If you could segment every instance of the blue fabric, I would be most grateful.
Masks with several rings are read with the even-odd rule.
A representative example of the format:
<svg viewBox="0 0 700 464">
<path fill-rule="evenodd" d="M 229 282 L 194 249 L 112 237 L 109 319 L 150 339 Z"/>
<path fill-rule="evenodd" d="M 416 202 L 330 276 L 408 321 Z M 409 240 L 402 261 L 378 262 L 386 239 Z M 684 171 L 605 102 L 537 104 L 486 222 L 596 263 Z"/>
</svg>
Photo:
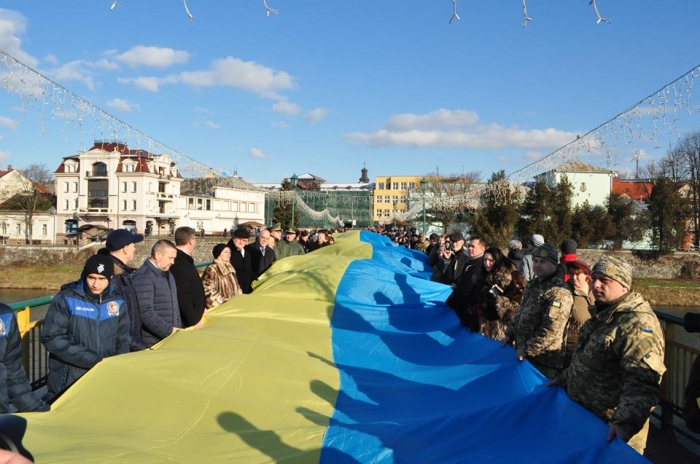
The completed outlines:
<svg viewBox="0 0 700 464">
<path fill-rule="evenodd" d="M 386 237 L 372 232 L 362 231 L 360 234 L 360 241 L 370 243 L 373 248 L 372 260 L 380 266 L 402 272 L 429 280 L 432 271 L 430 267 L 427 263 L 427 256 L 423 251 L 409 249 L 402 246 L 397 246 Z"/>
<path fill-rule="evenodd" d="M 347 462 L 368 463 L 547 462 L 556 463 L 647 462 L 620 439 L 607 443 L 608 425 L 568 398 L 562 388 L 545 386 L 546 379 L 526 361 L 518 362 L 512 349 L 462 328 L 456 315 L 444 303 L 450 292 L 449 287 L 419 278 L 416 263 L 420 260 L 387 245 L 374 234 L 367 234 L 374 251 L 372 260 L 358 260 L 351 263 L 338 286 L 331 323 L 334 362 L 340 372 L 340 389 L 331 422 L 325 436 L 321 457 L 322 463 Z"/>
</svg>

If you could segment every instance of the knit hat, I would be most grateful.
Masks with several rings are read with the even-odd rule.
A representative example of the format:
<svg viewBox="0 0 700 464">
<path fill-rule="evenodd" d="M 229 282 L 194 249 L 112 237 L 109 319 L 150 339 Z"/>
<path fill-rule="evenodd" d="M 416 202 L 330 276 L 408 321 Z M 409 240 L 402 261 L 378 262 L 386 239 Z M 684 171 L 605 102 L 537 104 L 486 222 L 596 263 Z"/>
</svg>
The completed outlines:
<svg viewBox="0 0 700 464">
<path fill-rule="evenodd" d="M 110 279 L 111 279 L 114 273 L 114 262 L 111 257 L 103 255 L 97 254 L 90 257 L 86 262 L 80 278 L 84 279 L 91 274 L 98 274 Z"/>
<path fill-rule="evenodd" d="M 546 243 L 542 235 L 538 234 L 534 234 L 529 238 L 529 243 L 536 247 L 538 247 Z"/>
<path fill-rule="evenodd" d="M 533 258 L 539 258 L 547 260 L 551 262 L 556 265 L 558 257 L 558 252 L 552 245 L 548 244 L 544 244 L 539 246 L 534 250 L 532 254 Z"/>
<path fill-rule="evenodd" d="M 121 249 L 132 243 L 138 243 L 144 241 L 144 236 L 140 234 L 136 234 L 124 229 L 115 229 L 108 234 L 106 240 L 106 247 L 108 251 L 116 251 Z"/>
<path fill-rule="evenodd" d="M 594 266 L 591 273 L 594 274 L 601 274 L 618 282 L 629 289 L 631 289 L 632 281 L 632 269 L 629 264 L 619 259 L 609 256 L 598 261 Z"/>
<path fill-rule="evenodd" d="M 575 268 L 582 270 L 586 275 L 590 275 L 591 271 L 590 267 L 585 261 L 581 260 L 576 260 L 572 261 L 566 262 L 566 265 L 568 269 Z"/>
<path fill-rule="evenodd" d="M 219 257 L 219 256 L 226 246 L 225 244 L 221 243 L 214 246 L 212 252 L 213 256 L 215 259 Z"/>
<path fill-rule="evenodd" d="M 576 254 L 577 252 L 577 242 L 572 239 L 565 239 L 561 244 L 560 246 L 560 250 L 562 254 Z"/>
<path fill-rule="evenodd" d="M 510 250 L 521 250 L 522 248 L 522 244 L 520 240 L 514 239 L 509 242 L 507 247 L 509 251 Z"/>
</svg>

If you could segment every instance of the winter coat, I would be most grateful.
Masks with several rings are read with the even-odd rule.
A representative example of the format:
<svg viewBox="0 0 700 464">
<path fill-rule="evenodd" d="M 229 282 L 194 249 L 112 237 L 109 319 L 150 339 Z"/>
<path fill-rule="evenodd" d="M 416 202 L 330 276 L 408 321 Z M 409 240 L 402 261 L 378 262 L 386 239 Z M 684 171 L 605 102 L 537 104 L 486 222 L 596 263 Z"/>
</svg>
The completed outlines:
<svg viewBox="0 0 700 464">
<path fill-rule="evenodd" d="M 138 307 L 138 302 L 134 286 L 133 277 L 137 269 L 131 267 L 123 263 L 117 258 L 112 256 L 115 266 L 115 272 L 112 278 L 112 284 L 115 288 L 115 291 L 123 297 L 127 306 L 129 316 L 130 326 L 131 351 L 139 351 L 148 348 L 148 346 L 143 339 L 141 332 L 141 319 Z"/>
<path fill-rule="evenodd" d="M 579 340 L 571 364 L 560 376 L 560 382 L 572 399 L 609 423 L 619 425 L 630 438 L 638 433 L 648 420 L 651 409 L 657 405 L 660 393 L 660 383 L 665 370 L 664 359 L 665 339 L 659 321 L 648 303 L 639 293 L 631 291 L 618 302 L 604 305 L 599 304 L 592 308 L 592 317 L 584 325 L 579 334 Z"/>
<path fill-rule="evenodd" d="M 52 399 L 73 383 L 104 358 L 129 352 L 130 347 L 129 320 L 123 297 L 116 292 L 110 283 L 101 295 L 95 295 L 86 290 L 86 285 L 82 280 L 64 285 L 52 301 L 46 314 L 40 339 L 49 353 L 48 398 Z"/>
<path fill-rule="evenodd" d="M 136 292 L 142 324 L 141 331 L 143 339 L 149 346 L 165 338 L 171 334 L 174 327 L 182 328 L 181 316 L 178 303 L 176 283 L 172 275 L 166 271 L 161 271 L 148 258 L 134 275 L 134 287 Z"/>
<path fill-rule="evenodd" d="M 190 327 L 196 325 L 202 318 L 206 304 L 204 291 L 199 273 L 194 263 L 194 259 L 190 255 L 178 248 L 175 260 L 169 271 L 175 279 L 177 290 L 178 304 L 183 328 Z"/>
<path fill-rule="evenodd" d="M 34 394 L 21 361 L 21 340 L 17 322 L 14 312 L 9 306 L 0 303 L 0 414 L 10 413 L 10 403 L 21 412 L 45 411 L 50 408 L 47 404 Z"/>
<path fill-rule="evenodd" d="M 227 261 L 223 261 L 217 258 L 204 271 L 202 277 L 207 309 L 215 307 L 223 303 L 232 297 L 241 294 L 242 290 L 237 280 L 236 272 L 232 265 Z"/>
<path fill-rule="evenodd" d="M 244 248 L 245 255 L 241 255 L 241 251 L 238 251 L 232 238 L 226 245 L 231 249 L 231 257 L 230 261 L 235 270 L 239 285 L 240 285 L 244 294 L 249 294 L 253 291 L 251 286 L 253 273 L 252 268 L 252 258 L 248 250 Z"/>
<path fill-rule="evenodd" d="M 489 338 L 497 340 L 504 340 L 506 336 L 506 330 L 512 323 L 517 313 L 522 299 L 525 283 L 523 276 L 512 264 L 507 263 L 507 265 L 486 274 L 480 296 L 479 333 Z"/>
<path fill-rule="evenodd" d="M 305 253 L 304 249 L 301 243 L 295 240 L 289 241 L 285 239 L 280 241 L 276 246 L 274 251 L 277 260 L 290 256 L 304 255 Z"/>
<path fill-rule="evenodd" d="M 569 284 L 573 295 L 573 306 L 567 330 L 566 352 L 565 356 L 564 367 L 568 367 L 570 363 L 579 338 L 579 333 L 583 325 L 591 316 L 589 308 L 595 304 L 594 296 L 590 290 L 587 294 L 580 290 L 574 289 L 571 280 Z"/>
</svg>

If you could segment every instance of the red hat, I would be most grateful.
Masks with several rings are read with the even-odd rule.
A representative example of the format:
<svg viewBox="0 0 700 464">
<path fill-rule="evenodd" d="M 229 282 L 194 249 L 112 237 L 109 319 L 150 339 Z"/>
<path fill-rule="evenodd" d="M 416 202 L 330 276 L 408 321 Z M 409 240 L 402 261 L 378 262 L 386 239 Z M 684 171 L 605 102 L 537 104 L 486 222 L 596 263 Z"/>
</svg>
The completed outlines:
<svg viewBox="0 0 700 464">
<path fill-rule="evenodd" d="M 585 261 L 581 260 L 577 260 L 573 261 L 570 261 L 566 263 L 567 269 L 576 268 L 581 269 L 586 275 L 590 275 L 591 271 L 590 267 Z"/>
</svg>

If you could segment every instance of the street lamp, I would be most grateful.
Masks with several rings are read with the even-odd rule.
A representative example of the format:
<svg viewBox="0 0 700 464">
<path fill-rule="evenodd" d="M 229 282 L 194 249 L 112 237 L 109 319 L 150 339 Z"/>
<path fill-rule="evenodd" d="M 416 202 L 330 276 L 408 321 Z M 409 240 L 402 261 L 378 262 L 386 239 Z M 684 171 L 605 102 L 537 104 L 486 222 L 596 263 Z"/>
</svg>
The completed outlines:
<svg viewBox="0 0 700 464">
<path fill-rule="evenodd" d="M 292 198 L 291 196 L 292 204 L 291 223 L 290 227 L 294 228 L 295 226 L 295 198 L 294 198 L 297 185 L 298 181 L 298 176 L 295 175 L 297 174 L 293 174 L 293 175 L 290 179 L 292 187 Z"/>
<path fill-rule="evenodd" d="M 424 235 L 426 232 L 426 218 L 425 197 L 426 189 L 428 181 L 424 176 L 420 181 L 420 186 L 422 201 L 422 231 Z"/>
</svg>

